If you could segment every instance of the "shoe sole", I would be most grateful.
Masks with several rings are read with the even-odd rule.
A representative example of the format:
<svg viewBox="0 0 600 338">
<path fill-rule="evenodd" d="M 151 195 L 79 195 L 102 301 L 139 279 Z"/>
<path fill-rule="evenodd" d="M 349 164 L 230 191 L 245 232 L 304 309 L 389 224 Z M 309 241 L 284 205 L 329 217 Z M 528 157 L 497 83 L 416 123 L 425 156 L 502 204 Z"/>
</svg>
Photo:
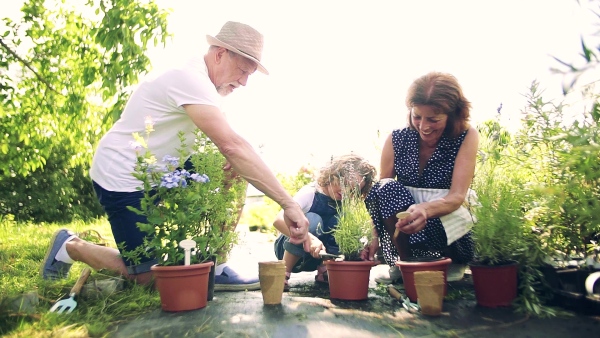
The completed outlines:
<svg viewBox="0 0 600 338">
<path fill-rule="evenodd" d="M 389 280 L 385 280 L 379 279 L 376 278 L 375 281 L 376 283 L 381 284 L 387 285 L 392 284 L 393 281 Z"/>
<path fill-rule="evenodd" d="M 54 246 L 54 244 L 60 232 L 64 231 L 63 230 L 68 232 L 69 230 L 65 228 L 62 228 L 55 231 L 50 241 L 49 246 L 41 265 L 40 272 L 39 270 L 40 277 L 44 278 L 44 273 L 45 267 Z"/>
<path fill-rule="evenodd" d="M 402 283 L 402 279 L 392 280 L 388 279 L 384 279 L 374 278 L 375 282 L 379 284 L 387 285 L 399 283 L 401 284 Z"/>
<path fill-rule="evenodd" d="M 459 276 L 447 276 L 447 282 L 454 282 L 462 280 L 464 278 L 464 274 L 463 274 Z"/>
<path fill-rule="evenodd" d="M 255 282 L 257 283 L 245 284 L 215 284 L 214 287 L 214 291 L 251 291 L 260 290 L 260 282 Z"/>
<path fill-rule="evenodd" d="M 453 282 L 462 280 L 464 277 L 467 266 L 466 265 L 462 265 L 458 267 L 453 267 L 452 264 L 451 265 L 448 269 L 447 274 L 447 281 L 449 282 Z"/>
</svg>

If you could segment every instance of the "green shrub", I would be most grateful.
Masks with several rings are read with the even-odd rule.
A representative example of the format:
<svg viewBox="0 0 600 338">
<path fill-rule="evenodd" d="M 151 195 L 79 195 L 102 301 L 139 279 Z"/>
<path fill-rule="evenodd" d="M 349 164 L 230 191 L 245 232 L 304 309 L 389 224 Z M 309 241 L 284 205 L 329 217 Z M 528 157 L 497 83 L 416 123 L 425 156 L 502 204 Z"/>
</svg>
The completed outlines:
<svg viewBox="0 0 600 338">
<path fill-rule="evenodd" d="M 50 222 L 70 222 L 77 219 L 86 220 L 91 220 L 105 214 L 95 195 L 91 180 L 88 175 L 87 168 L 81 165 L 74 167 L 69 167 L 65 158 L 61 157 L 59 150 L 55 157 L 48 160 L 44 168 L 31 172 L 28 176 L 0 177 L 0 215 L 13 215 L 17 221 Z"/>
</svg>

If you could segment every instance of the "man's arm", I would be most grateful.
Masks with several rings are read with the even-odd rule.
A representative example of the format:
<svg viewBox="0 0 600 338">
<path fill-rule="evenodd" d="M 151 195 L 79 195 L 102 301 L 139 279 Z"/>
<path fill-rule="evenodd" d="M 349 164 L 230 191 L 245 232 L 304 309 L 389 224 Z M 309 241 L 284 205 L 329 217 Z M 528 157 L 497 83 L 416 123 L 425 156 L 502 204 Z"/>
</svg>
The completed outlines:
<svg viewBox="0 0 600 338">
<path fill-rule="evenodd" d="M 290 231 L 291 243 L 300 243 L 308 240 L 308 222 L 299 206 L 285 190 L 270 169 L 247 141 L 233 130 L 225 118 L 223 113 L 215 106 L 193 104 L 195 105 L 184 105 L 183 107 L 194 123 L 216 145 L 235 171 L 247 181 L 281 206 L 284 211 L 284 219 Z"/>
</svg>

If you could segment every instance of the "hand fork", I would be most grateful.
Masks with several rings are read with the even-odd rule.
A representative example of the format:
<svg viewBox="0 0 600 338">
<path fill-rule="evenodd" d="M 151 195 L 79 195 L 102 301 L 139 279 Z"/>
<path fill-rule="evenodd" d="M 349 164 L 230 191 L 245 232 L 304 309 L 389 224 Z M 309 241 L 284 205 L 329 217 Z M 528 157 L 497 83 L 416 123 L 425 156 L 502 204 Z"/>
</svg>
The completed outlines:
<svg viewBox="0 0 600 338">
<path fill-rule="evenodd" d="M 70 298 L 61 300 L 57 302 L 50 308 L 50 312 L 62 313 L 66 311 L 67 314 L 73 311 L 77 304 L 74 297 L 78 295 L 91 272 L 90 268 L 86 267 L 82 271 L 76 283 L 73 287 L 70 292 Z"/>
</svg>

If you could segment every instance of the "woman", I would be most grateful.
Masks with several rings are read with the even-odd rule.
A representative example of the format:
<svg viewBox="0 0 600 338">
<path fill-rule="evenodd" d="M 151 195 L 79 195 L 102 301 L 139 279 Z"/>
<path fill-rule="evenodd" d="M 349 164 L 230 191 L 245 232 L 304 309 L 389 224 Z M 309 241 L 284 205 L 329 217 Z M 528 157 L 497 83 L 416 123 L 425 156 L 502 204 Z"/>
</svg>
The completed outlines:
<svg viewBox="0 0 600 338">
<path fill-rule="evenodd" d="M 447 73 L 432 72 L 415 80 L 409 88 L 406 103 L 408 110 L 408 127 L 392 131 L 385 143 L 382 152 L 379 182 L 374 185 L 366 199 L 367 206 L 379 238 L 372 242 L 369 249 L 375 253 L 381 245 L 385 262 L 391 267 L 389 278 L 375 278 L 379 283 L 391 283 L 402 277 L 394 262 L 418 256 L 450 257 L 457 266 L 459 273 L 455 276 L 449 273 L 449 280 L 461 279 L 468 262 L 473 258 L 474 246 L 470 231 L 473 221 L 467 209 L 462 206 L 466 199 L 474 174 L 478 142 L 478 131 L 468 123 L 471 104 L 464 96 L 462 90 L 455 77 Z M 399 211 L 407 211 L 409 215 L 400 220 L 395 216 Z"/>
</svg>

